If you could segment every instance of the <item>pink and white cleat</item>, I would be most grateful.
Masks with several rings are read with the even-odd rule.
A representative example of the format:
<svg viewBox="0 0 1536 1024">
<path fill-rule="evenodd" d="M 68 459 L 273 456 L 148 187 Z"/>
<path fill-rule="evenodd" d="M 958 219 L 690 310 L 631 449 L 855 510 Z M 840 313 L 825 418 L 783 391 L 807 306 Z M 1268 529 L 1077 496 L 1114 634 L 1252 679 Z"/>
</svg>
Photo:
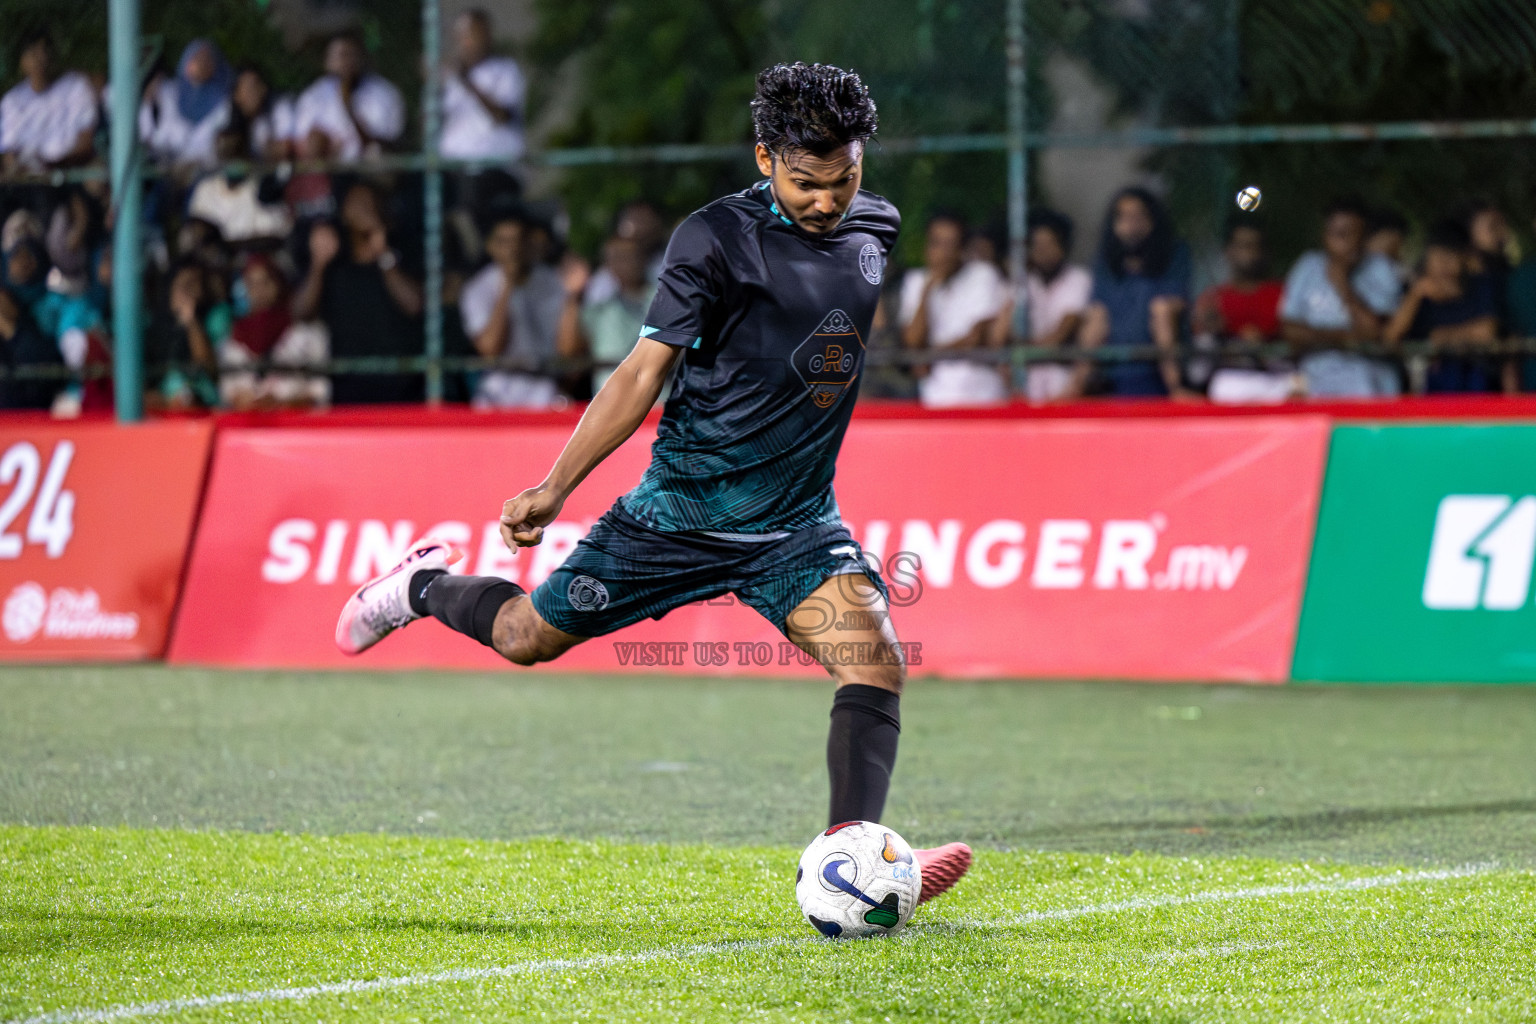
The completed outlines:
<svg viewBox="0 0 1536 1024">
<path fill-rule="evenodd" d="M 968 845 L 956 842 L 935 848 L 913 851 L 921 868 L 921 891 L 918 901 L 919 905 L 948 891 L 968 872 L 972 862 L 972 851 Z"/>
<path fill-rule="evenodd" d="M 402 560 L 393 568 L 363 585 L 349 598 L 340 615 L 335 632 L 335 642 L 342 652 L 349 655 L 360 654 L 394 631 L 422 617 L 412 610 L 408 597 L 408 588 L 415 573 L 422 570 L 437 569 L 444 570 L 464 557 L 462 552 L 434 538 L 426 537 L 413 543 Z"/>
</svg>

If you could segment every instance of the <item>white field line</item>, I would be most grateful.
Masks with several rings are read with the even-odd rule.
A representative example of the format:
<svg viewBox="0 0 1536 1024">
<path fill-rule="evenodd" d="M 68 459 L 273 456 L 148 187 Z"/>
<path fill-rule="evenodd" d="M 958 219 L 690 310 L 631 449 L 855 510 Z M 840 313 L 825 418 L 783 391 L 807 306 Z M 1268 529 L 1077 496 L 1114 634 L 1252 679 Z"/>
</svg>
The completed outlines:
<svg viewBox="0 0 1536 1024">
<path fill-rule="evenodd" d="M 1005 920 L 1003 924 L 1024 925 L 1048 921 L 1068 920 L 1096 914 L 1109 914 L 1209 902 L 1222 902 L 1319 893 L 1338 893 L 1425 882 L 1443 881 L 1482 874 L 1492 869 L 1491 865 L 1472 865 L 1450 869 L 1415 872 L 1398 872 L 1390 874 L 1305 883 L 1267 886 L 1225 891 L 1208 891 L 1176 896 L 1132 898 L 1128 900 L 1053 910 L 1026 912 Z"/>
<path fill-rule="evenodd" d="M 231 1005 L 302 1001 L 323 996 L 356 994 L 420 986 L 637 964 L 668 959 L 687 960 L 740 951 L 758 950 L 819 940 L 785 937 L 752 941 L 707 943 L 628 954 L 534 960 L 497 967 L 464 969 L 423 974 L 335 982 L 308 986 L 252 990 L 93 1009 L 55 1011 L 28 1018 L 17 1018 L 0 1024 L 99 1024 Z M 1236 901 L 1318 893 L 1341 893 L 1463 878 L 1485 873 L 1490 867 L 1475 866 L 1436 871 L 1406 872 L 1309 883 L 1202 892 L 1179 896 L 1151 897 L 1020 914 L 1013 917 L 981 924 L 992 927 L 1013 926 L 1198 903 Z"/>
</svg>

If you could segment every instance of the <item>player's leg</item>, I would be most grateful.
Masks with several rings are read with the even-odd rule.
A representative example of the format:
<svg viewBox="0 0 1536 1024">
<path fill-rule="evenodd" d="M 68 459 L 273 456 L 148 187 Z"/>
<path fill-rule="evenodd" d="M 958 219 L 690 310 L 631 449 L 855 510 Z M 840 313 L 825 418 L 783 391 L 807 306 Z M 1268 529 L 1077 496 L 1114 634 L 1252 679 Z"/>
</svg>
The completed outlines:
<svg viewBox="0 0 1536 1024">
<path fill-rule="evenodd" d="M 473 638 L 515 664 L 526 666 L 553 659 L 588 638 L 570 634 L 549 624 L 541 617 L 524 588 L 497 577 L 453 576 L 440 569 L 423 569 L 413 575 L 410 591 L 411 609 L 423 616 L 430 615 L 450 628 Z"/>
<path fill-rule="evenodd" d="M 817 660 L 836 681 L 826 758 L 831 782 L 830 824 L 853 820 L 880 821 L 895 763 L 900 730 L 900 697 L 906 674 L 905 660 L 882 594 L 870 577 L 861 572 L 845 572 L 830 576 L 787 615 L 784 627 L 785 635 Z"/>
<path fill-rule="evenodd" d="M 583 639 L 551 627 L 537 615 L 522 588 L 498 577 L 450 576 L 448 568 L 464 556 L 444 542 L 428 537 L 414 542 L 398 564 L 353 592 L 339 618 L 334 639 L 344 653 L 356 655 L 373 646 L 392 632 L 420 618 L 433 616 L 457 631 L 477 639 L 516 663 L 528 664 L 556 657 Z"/>
<path fill-rule="evenodd" d="M 837 682 L 826 753 L 831 784 L 830 824 L 853 820 L 880 821 L 895 761 L 900 729 L 900 696 L 906 676 L 906 657 L 890 618 L 886 595 L 872 574 L 845 571 L 829 577 L 790 613 L 785 622 L 785 634 L 819 661 Z M 969 870 L 973 855 L 964 843 L 950 843 L 936 848 L 915 850 L 922 872 L 921 903 L 947 891 Z"/>
</svg>

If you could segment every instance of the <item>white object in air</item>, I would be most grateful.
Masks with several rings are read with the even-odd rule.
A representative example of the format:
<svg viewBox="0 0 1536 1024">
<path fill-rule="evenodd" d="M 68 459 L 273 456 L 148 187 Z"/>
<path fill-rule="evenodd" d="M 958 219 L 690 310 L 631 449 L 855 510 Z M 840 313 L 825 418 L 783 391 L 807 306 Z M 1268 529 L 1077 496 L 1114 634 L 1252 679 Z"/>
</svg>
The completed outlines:
<svg viewBox="0 0 1536 1024">
<path fill-rule="evenodd" d="M 1236 203 L 1243 211 L 1252 212 L 1258 208 L 1262 200 L 1262 192 L 1257 186 L 1247 186 L 1236 195 Z"/>
</svg>

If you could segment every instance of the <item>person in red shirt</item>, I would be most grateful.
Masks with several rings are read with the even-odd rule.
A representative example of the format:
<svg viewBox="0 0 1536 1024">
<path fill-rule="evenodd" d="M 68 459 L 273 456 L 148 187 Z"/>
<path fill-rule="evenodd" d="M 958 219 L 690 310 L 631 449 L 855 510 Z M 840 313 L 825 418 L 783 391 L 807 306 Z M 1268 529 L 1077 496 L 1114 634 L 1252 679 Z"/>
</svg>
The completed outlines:
<svg viewBox="0 0 1536 1024">
<path fill-rule="evenodd" d="M 1281 402 L 1296 393 L 1296 374 L 1289 362 L 1228 351 L 1236 345 L 1262 344 L 1276 341 L 1281 336 L 1279 310 L 1284 283 L 1269 276 L 1263 229 L 1249 219 L 1231 222 L 1226 233 L 1224 253 L 1230 279 L 1205 291 L 1196 303 L 1194 319 L 1195 332 L 1208 346 L 1223 352 L 1208 387 L 1213 402 Z"/>
<path fill-rule="evenodd" d="M 1268 277 L 1264 235 L 1261 228 L 1252 223 L 1238 221 L 1229 226 L 1225 241 L 1224 254 L 1230 276 L 1227 282 L 1212 287 L 1202 294 L 1197 304 L 1197 329 L 1223 339 L 1259 342 L 1274 340 L 1280 334 L 1278 314 L 1283 282 Z"/>
</svg>

